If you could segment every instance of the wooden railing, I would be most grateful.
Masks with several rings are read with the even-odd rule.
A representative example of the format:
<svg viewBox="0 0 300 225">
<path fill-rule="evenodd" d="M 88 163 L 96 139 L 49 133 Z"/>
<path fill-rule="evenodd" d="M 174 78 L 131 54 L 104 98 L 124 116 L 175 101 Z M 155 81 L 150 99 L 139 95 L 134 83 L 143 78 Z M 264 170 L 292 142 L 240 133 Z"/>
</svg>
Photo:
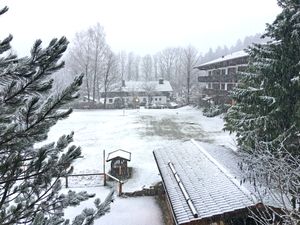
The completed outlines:
<svg viewBox="0 0 300 225">
<path fill-rule="evenodd" d="M 124 182 L 117 178 L 107 173 L 87 173 L 85 174 L 70 174 L 66 176 L 65 177 L 65 187 L 68 188 L 69 186 L 69 177 L 75 177 L 92 176 L 104 176 L 104 186 L 106 186 L 107 181 L 107 177 L 109 177 L 115 181 L 119 182 L 118 183 L 118 195 L 120 196 L 122 193 L 122 187 L 124 183 Z"/>
<path fill-rule="evenodd" d="M 107 173 L 105 175 L 118 182 L 119 184 L 119 192 L 118 190 L 119 196 L 122 194 L 122 186 L 124 183 L 124 182 L 113 176 Z M 104 179 L 105 181 L 106 183 L 106 178 Z"/>
</svg>

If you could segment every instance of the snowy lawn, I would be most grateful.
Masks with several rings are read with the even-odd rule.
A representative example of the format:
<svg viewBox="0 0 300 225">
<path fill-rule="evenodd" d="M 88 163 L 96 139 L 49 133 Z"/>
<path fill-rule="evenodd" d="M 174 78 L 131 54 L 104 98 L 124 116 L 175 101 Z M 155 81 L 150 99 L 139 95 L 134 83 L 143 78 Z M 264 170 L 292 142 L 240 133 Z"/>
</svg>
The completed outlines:
<svg viewBox="0 0 300 225">
<path fill-rule="evenodd" d="M 120 148 L 132 152 L 132 159 L 128 165 L 133 168 L 133 175 L 123 186 L 123 191 L 135 191 L 153 185 L 161 180 L 159 176 L 152 152 L 155 148 L 167 148 L 175 146 L 179 148 L 187 141 L 192 138 L 198 141 L 233 148 L 235 148 L 234 138 L 227 132 L 222 131 L 223 125 L 223 121 L 221 117 L 210 118 L 204 117 L 200 111 L 191 107 L 185 107 L 177 109 L 157 109 L 113 110 L 77 110 L 67 119 L 60 122 L 49 131 L 49 140 L 54 141 L 60 136 L 75 131 L 74 144 L 81 146 L 83 158 L 77 160 L 74 165 L 74 173 L 83 173 L 102 172 L 103 168 L 103 148 L 107 153 Z M 105 218 L 117 217 L 127 222 L 122 224 L 142 225 L 147 223 L 139 222 L 133 223 L 133 221 L 137 221 L 133 215 L 140 217 L 146 217 L 146 214 L 152 215 L 158 221 L 150 224 L 158 224 L 162 223 L 161 214 L 152 197 L 146 198 L 130 198 L 124 199 L 118 198 L 112 205 L 111 213 L 98 220 L 104 222 L 100 224 L 121 224 L 119 223 L 109 223 Z M 101 181 L 90 178 L 88 182 L 80 180 L 73 182 L 73 187 L 92 186 L 97 186 L 101 185 Z M 130 213 L 135 212 L 134 207 L 141 209 L 145 205 L 145 213 Z M 105 167 L 109 170 L 109 163 Z"/>
<path fill-rule="evenodd" d="M 152 225 L 162 225 L 163 223 L 162 214 L 153 197 L 124 198 L 116 197 L 114 201 L 111 205 L 111 211 L 105 215 L 95 221 L 95 225 L 120 225 L 118 224 L 127 225 L 148 225 L 150 220 Z M 76 216 L 80 214 L 84 208 L 93 208 L 95 197 L 80 204 L 80 206 L 74 207 L 70 207 L 65 210 L 65 218 L 72 220 Z M 97 198 L 100 198 L 102 202 L 108 194 L 111 189 L 101 186 L 103 187 L 83 188 L 72 188 L 75 192 L 86 191 L 89 193 L 95 193 Z M 69 190 L 64 188 L 63 192 L 67 192 Z"/>
</svg>

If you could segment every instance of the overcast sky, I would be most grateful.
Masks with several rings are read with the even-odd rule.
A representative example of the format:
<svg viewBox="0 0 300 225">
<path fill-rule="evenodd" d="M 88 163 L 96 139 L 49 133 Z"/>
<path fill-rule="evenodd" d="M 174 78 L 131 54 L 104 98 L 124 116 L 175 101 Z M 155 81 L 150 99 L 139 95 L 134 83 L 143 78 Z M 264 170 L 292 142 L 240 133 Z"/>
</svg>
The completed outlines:
<svg viewBox="0 0 300 225">
<path fill-rule="evenodd" d="M 265 28 L 265 24 L 273 22 L 280 10 L 276 0 L 0 0 L 0 6 L 8 5 L 10 9 L 6 14 L 0 17 L 0 38 L 2 39 L 9 33 L 13 34 L 14 38 L 13 46 L 19 54 L 24 55 L 28 53 L 34 41 L 39 38 L 45 43 L 49 42 L 52 37 L 66 36 L 71 42 L 75 34 L 99 22 L 104 28 L 109 45 L 117 52 L 122 50 L 131 51 L 143 55 L 148 53 L 152 54 L 166 47 L 184 46 L 191 44 L 204 53 L 211 47 L 214 48 L 225 45 L 232 46 L 239 38 L 243 39 L 245 36 L 263 32 Z"/>
</svg>

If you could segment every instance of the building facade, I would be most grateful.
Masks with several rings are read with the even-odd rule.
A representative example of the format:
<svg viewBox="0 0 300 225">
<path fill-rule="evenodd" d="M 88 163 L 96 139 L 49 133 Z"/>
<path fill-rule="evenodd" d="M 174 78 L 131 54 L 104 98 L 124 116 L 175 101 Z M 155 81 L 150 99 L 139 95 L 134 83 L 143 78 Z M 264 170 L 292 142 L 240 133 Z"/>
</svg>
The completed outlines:
<svg viewBox="0 0 300 225">
<path fill-rule="evenodd" d="M 158 105 L 164 105 L 169 102 L 173 92 L 170 82 L 162 79 L 157 80 L 159 81 L 150 81 L 146 82 L 138 81 L 122 81 L 122 86 L 118 89 L 106 93 L 107 104 L 115 104 L 120 102 L 126 106 L 150 106 L 155 104 Z M 104 98 L 103 94 L 101 97 Z"/>
<path fill-rule="evenodd" d="M 194 68 L 204 72 L 204 75 L 198 77 L 198 82 L 203 84 L 202 96 L 202 100 L 208 102 L 215 104 L 220 104 L 227 103 L 232 104 L 231 100 L 228 96 L 230 90 L 231 90 L 236 86 L 239 81 L 240 77 L 240 72 L 245 71 L 248 63 L 248 54 L 244 51 L 239 51 L 233 53 L 208 62 L 202 64 Z"/>
</svg>

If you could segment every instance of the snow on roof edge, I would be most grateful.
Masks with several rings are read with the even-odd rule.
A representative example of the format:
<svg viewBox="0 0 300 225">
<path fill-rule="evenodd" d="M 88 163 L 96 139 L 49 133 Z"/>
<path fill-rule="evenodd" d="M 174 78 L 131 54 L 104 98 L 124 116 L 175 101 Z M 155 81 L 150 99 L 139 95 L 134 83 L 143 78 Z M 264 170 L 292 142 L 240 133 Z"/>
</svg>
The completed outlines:
<svg viewBox="0 0 300 225">
<path fill-rule="evenodd" d="M 193 139 L 191 139 L 191 142 L 205 155 L 208 159 L 209 160 L 219 168 L 225 175 L 226 176 L 230 179 L 232 183 L 238 187 L 254 204 L 258 203 L 258 199 L 252 194 L 251 193 L 251 192 L 241 185 L 239 183 L 236 178 L 233 177 L 230 172 L 217 161 L 201 146 Z"/>
<path fill-rule="evenodd" d="M 237 58 L 246 56 L 250 55 L 244 50 L 239 51 L 235 52 L 232 53 L 218 58 L 207 62 L 194 67 L 195 68 L 196 68 L 212 64 L 221 62 L 226 61 L 228 60 Z"/>
<path fill-rule="evenodd" d="M 118 149 L 114 151 L 108 153 L 107 157 L 106 162 L 110 161 L 115 158 L 120 157 L 128 161 L 131 161 L 131 152 L 121 149 Z"/>
</svg>

